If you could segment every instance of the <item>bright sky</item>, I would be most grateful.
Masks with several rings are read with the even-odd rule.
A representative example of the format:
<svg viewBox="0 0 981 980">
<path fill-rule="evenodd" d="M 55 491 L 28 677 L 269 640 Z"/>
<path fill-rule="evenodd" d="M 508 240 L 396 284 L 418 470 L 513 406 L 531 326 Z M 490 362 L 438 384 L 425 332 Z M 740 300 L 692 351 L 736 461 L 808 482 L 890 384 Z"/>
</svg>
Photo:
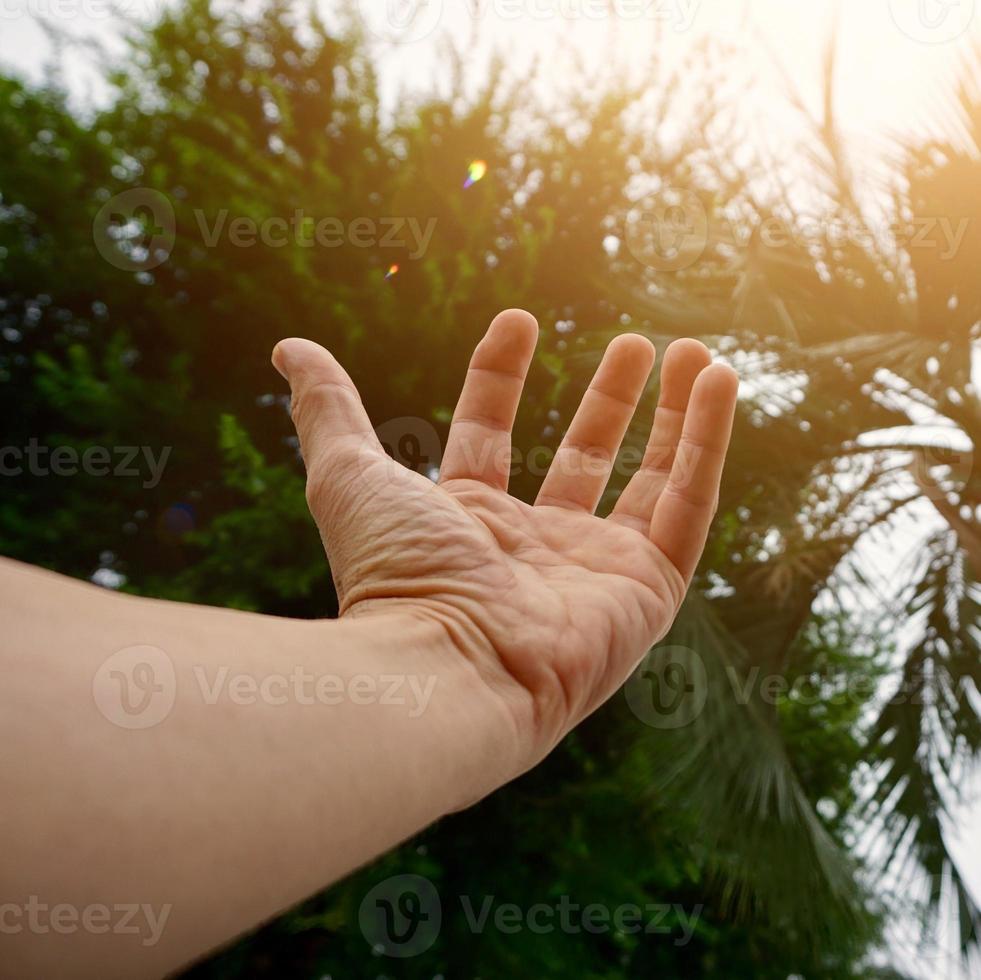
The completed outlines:
<svg viewBox="0 0 981 980">
<path fill-rule="evenodd" d="M 749 96 L 763 121 L 782 109 L 787 78 L 810 104 L 818 105 L 823 54 L 834 21 L 839 20 L 838 104 L 847 132 L 880 145 L 892 134 L 931 126 L 937 120 L 937 106 L 958 70 L 981 39 L 981 0 L 863 0 L 859 2 L 767 0 L 352 0 L 346 5 L 360 11 L 378 46 L 386 94 L 393 99 L 400 87 L 423 87 L 431 81 L 437 46 L 447 36 L 465 40 L 478 23 L 485 38 L 496 44 L 519 65 L 547 55 L 550 76 L 563 83 L 570 77 L 569 55 L 574 49 L 596 64 L 608 61 L 611 46 L 640 70 L 657 50 L 679 60 L 709 35 L 738 49 L 740 70 L 758 82 Z M 73 35 L 110 41 L 118 26 L 109 12 L 112 0 L 0 0 L 0 63 L 37 78 L 50 47 L 40 26 L 43 20 Z M 67 80 L 82 99 L 95 82 L 83 54 L 70 58 Z M 116 6 L 135 16 L 149 16 L 169 0 L 115 0 Z M 473 53 L 476 66 L 486 57 L 487 43 Z M 331 0 L 318 0 L 328 14 L 337 4 Z"/>
<path fill-rule="evenodd" d="M 807 4 L 785 0 L 428 0 L 411 29 L 392 28 L 393 11 L 406 5 L 408 0 L 359 0 L 377 37 L 399 37 L 400 44 L 381 44 L 387 81 L 426 77 L 432 51 L 442 35 L 466 38 L 477 21 L 517 63 L 522 64 L 547 52 L 550 76 L 565 82 L 570 52 L 584 54 L 595 64 L 608 60 L 611 47 L 639 69 L 649 62 L 655 51 L 680 61 L 708 36 L 736 48 L 740 69 L 757 83 L 751 97 L 765 115 L 783 104 L 786 76 L 811 105 L 819 105 L 823 58 L 834 22 L 839 21 L 838 103 L 849 132 L 882 140 L 889 134 L 931 124 L 937 97 L 949 89 L 950 78 L 981 37 L 981 17 L 964 16 L 977 0 L 863 0 L 846 4 L 830 0 L 811 0 Z"/>
</svg>

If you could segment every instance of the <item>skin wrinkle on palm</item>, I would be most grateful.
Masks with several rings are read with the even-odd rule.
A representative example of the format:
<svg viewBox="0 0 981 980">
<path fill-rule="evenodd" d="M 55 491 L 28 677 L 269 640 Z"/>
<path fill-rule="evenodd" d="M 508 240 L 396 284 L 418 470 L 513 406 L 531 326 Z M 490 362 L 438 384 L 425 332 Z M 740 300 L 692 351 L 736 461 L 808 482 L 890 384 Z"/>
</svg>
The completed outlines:
<svg viewBox="0 0 981 980">
<path fill-rule="evenodd" d="M 438 485 L 386 456 L 349 375 L 323 347 L 295 338 L 277 344 L 272 361 L 291 383 L 292 411 L 308 471 L 307 497 L 329 558 L 340 602 L 339 620 L 307 622 L 124 596 L 2 560 L 0 572 L 9 607 L 3 655 L 6 675 L 0 744 L 9 750 L 30 712 L 34 767 L 48 775 L 39 784 L 21 767 L 0 758 L 0 790 L 9 801 L 2 873 L 10 892 L 67 896 L 81 909 L 111 893 L 140 892 L 168 916 L 149 944 L 100 944 L 84 931 L 45 940 L 24 931 L 13 936 L 0 975 L 24 975 L 70 961 L 77 976 L 169 972 L 335 881 L 446 813 L 467 807 L 542 761 L 568 732 L 618 690 L 677 614 L 708 534 L 737 401 L 738 377 L 693 340 L 673 344 L 665 357 L 662 411 L 652 439 L 695 446 L 694 465 L 679 452 L 659 491 L 641 471 L 628 515 L 594 516 L 594 507 L 654 363 L 654 348 L 640 335 L 623 335 L 611 343 L 570 430 L 569 445 L 604 461 L 602 469 L 576 478 L 557 466 L 545 501 L 531 506 L 505 493 L 506 474 L 473 461 L 492 459 L 483 449 L 508 443 L 524 379 L 536 347 L 539 327 L 530 314 L 511 309 L 494 318 L 466 376 Z M 355 691 L 411 662 L 415 679 L 430 678 L 424 695 L 393 709 L 343 696 L 326 712 L 304 712 L 302 700 L 243 699 L 252 715 L 215 706 L 220 683 L 204 701 L 190 695 L 203 660 L 231 668 L 237 677 L 329 674 L 335 691 Z M 165 665 L 172 701 L 150 725 L 132 725 L 105 685 L 126 657 Z M 39 842 L 79 833 L 87 850 L 70 865 L 44 859 Z M 152 849 L 143 847 L 147 812 L 162 820 Z M 284 854 L 261 846 L 269 835 L 292 844 Z M 253 887 L 263 861 L 276 888 Z M 66 791 L 75 801 L 71 814 L 55 804 Z M 133 770 L 155 773 L 153 780 L 132 781 Z M 144 741 L 132 741 L 131 727 L 146 728 Z M 71 634 L 75 656 L 61 657 Z M 672 416 L 685 404 L 683 427 Z M 275 777 L 280 793 L 262 788 Z"/>
<path fill-rule="evenodd" d="M 890 547 L 886 550 L 886 554 L 881 557 L 881 563 L 880 567 L 890 568 L 894 564 L 895 556 L 893 551 L 894 545 L 890 542 Z M 970 826 L 972 822 L 964 821 L 963 826 Z"/>
<path fill-rule="evenodd" d="M 524 556 L 530 554 L 547 570 L 546 596 L 572 612 L 573 633 L 589 632 L 578 621 L 597 616 L 583 581 L 567 581 L 566 564 L 616 576 L 627 584 L 616 600 L 628 630 L 640 622 L 662 621 L 664 625 L 626 647 L 646 650 L 666 629 L 673 612 L 635 616 L 631 610 L 644 607 L 650 595 L 676 612 L 707 534 L 721 472 L 721 457 L 710 451 L 699 466 L 691 467 L 691 454 L 679 454 L 676 492 L 668 479 L 665 494 L 645 492 L 640 512 L 650 529 L 643 536 L 616 515 L 607 523 L 591 517 L 610 466 L 581 499 L 579 484 L 559 467 L 543 482 L 546 506 L 530 507 L 503 494 L 507 476 L 494 462 L 510 454 L 510 430 L 538 335 L 537 323 L 521 310 L 498 315 L 475 352 L 451 426 L 436 494 L 427 478 L 390 464 L 376 437 L 350 378 L 328 352 L 312 342 L 293 339 L 278 344 L 273 363 L 290 379 L 301 449 L 308 462 L 308 497 L 332 561 L 342 612 L 357 612 L 359 604 L 391 602 L 410 579 L 414 594 L 451 617 L 458 614 L 439 562 L 419 541 L 433 583 L 402 571 L 399 555 L 385 560 L 384 542 L 402 530 L 399 546 L 411 554 L 414 524 L 391 523 L 405 494 L 432 509 L 428 521 L 449 554 L 479 554 L 488 534 L 506 549 L 518 531 L 526 537 L 511 554 L 486 556 L 476 570 L 465 556 L 452 571 L 479 574 L 491 590 L 486 603 L 499 603 L 496 617 L 483 609 L 482 629 L 503 644 L 505 631 L 494 624 L 513 620 L 513 608 L 525 608 L 531 617 L 528 577 L 542 574 Z M 600 384 L 626 393 L 613 410 L 590 390 L 579 415 L 582 437 L 573 422 L 569 437 L 609 459 L 619 446 L 653 364 L 653 350 L 646 338 L 627 334 L 613 342 L 596 373 Z M 713 450 L 729 439 L 737 387 L 734 373 L 723 364 L 708 368 L 708 353 L 700 343 L 684 340 L 667 359 L 666 397 L 684 402 L 695 389 L 692 431 L 676 431 L 676 439 Z M 340 515 L 357 501 L 360 521 L 372 525 L 371 556 L 352 548 L 342 539 Z M 612 674 L 621 684 L 633 667 L 634 653 L 624 655 L 620 639 Z M 528 678 L 530 669 L 517 649 L 502 657 L 509 674 Z M 580 547 L 585 540 L 584 554 L 566 555 L 553 539 L 557 533 Z M 349 569 L 370 570 L 380 581 L 350 583 Z M 590 711 L 613 690 L 581 699 Z M 373 480 L 369 472 L 376 464 L 387 479 Z M 624 525 L 621 546 L 612 527 Z M 456 550 L 453 536 L 461 536 L 466 543 Z M 710 497 L 698 497 L 703 484 Z"/>
</svg>

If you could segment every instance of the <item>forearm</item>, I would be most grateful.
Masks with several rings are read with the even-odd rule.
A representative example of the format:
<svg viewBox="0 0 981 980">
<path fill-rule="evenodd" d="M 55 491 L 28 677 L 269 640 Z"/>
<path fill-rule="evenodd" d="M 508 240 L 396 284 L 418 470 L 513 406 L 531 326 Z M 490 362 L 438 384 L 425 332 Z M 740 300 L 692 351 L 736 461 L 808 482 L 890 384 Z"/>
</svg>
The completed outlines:
<svg viewBox="0 0 981 980">
<path fill-rule="evenodd" d="M 561 737 L 616 690 L 675 617 L 708 533 L 736 403 L 738 378 L 697 343 L 678 341 L 665 354 L 659 397 L 645 459 L 606 520 L 594 515 L 625 431 L 647 383 L 655 354 L 648 340 L 626 334 L 610 344 L 567 432 L 535 506 L 506 495 L 507 469 L 488 462 L 510 458 L 510 430 L 537 339 L 537 326 L 529 314 L 510 310 L 497 317 L 476 350 L 457 406 L 437 482 L 397 465 L 386 455 L 349 376 L 323 347 L 293 337 L 277 346 L 273 361 L 291 383 L 291 407 L 308 473 L 307 498 L 327 546 L 346 619 L 332 623 L 299 622 L 125 597 L 0 561 L 3 634 L 0 649 L 0 969 L 11 975 L 154 975 L 173 969 L 283 910 L 448 811 L 469 804 L 546 755 Z M 141 910 L 136 932 L 122 932 L 114 912 L 118 904 Z"/>
<path fill-rule="evenodd" d="M 158 974 L 175 968 L 321 888 L 440 816 L 482 795 L 512 774 L 514 725 L 438 624 L 409 615 L 310 623 L 118 596 L 19 566 L 2 562 L 4 684 L 0 688 L 0 841 L 5 918 L 0 921 L 1 964 L 9 975 L 65 974 Z M 134 920 L 141 932 L 95 931 L 81 921 L 87 909 L 125 904 L 147 906 Z M 112 655 L 135 646 L 158 648 L 133 655 L 155 667 L 151 685 L 132 686 L 132 660 Z M 76 909 L 77 921 L 56 931 L 38 906 Z"/>
</svg>

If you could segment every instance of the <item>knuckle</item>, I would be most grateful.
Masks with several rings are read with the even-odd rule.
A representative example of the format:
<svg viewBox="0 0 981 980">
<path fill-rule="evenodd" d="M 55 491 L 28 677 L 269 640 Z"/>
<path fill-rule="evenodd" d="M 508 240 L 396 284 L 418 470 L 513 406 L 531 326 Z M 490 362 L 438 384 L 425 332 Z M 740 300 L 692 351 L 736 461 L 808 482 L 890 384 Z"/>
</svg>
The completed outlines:
<svg viewBox="0 0 981 980">
<path fill-rule="evenodd" d="M 315 512 L 323 507 L 327 482 L 320 467 L 308 468 L 305 490 L 305 498 L 310 511 Z"/>
<path fill-rule="evenodd" d="M 329 409 L 330 403 L 348 392 L 346 386 L 333 382 L 319 382 L 292 394 L 290 408 L 290 416 L 295 426 L 298 430 L 305 426 L 318 414 Z"/>
<path fill-rule="evenodd" d="M 299 432 L 304 428 L 304 421 L 306 417 L 308 409 L 308 398 L 307 394 L 295 393 L 291 396 L 289 414 L 295 429 Z"/>
<path fill-rule="evenodd" d="M 333 440 L 329 445 L 306 459 L 307 477 L 305 491 L 307 503 L 311 510 L 323 514 L 343 501 L 353 500 L 369 467 L 381 461 L 395 465 L 384 453 L 376 453 L 364 445 L 365 440 L 353 436 Z"/>
<path fill-rule="evenodd" d="M 664 493 L 693 508 L 703 508 L 714 503 L 713 499 L 697 491 L 688 482 L 681 482 L 669 481 Z"/>
</svg>

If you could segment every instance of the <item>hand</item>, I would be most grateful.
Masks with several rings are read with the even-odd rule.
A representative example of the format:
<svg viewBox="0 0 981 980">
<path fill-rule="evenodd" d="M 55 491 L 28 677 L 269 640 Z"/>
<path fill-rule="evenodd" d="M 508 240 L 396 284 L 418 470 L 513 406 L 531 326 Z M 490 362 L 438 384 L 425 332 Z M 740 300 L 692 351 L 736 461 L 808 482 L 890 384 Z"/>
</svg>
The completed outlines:
<svg viewBox="0 0 981 980">
<path fill-rule="evenodd" d="M 443 625 L 452 655 L 470 659 L 490 697 L 503 703 L 516 723 L 523 769 L 542 759 L 561 737 L 612 694 L 672 624 L 699 559 L 713 515 L 737 397 L 738 378 L 727 365 L 711 365 L 707 348 L 693 340 L 675 341 L 665 353 L 658 406 L 645 458 L 606 520 L 594 515 L 619 447 L 654 364 L 655 348 L 640 335 L 621 335 L 610 344 L 532 506 L 507 495 L 511 457 L 510 432 L 539 331 L 533 317 L 513 309 L 497 316 L 474 353 L 452 423 L 438 484 L 393 462 L 379 444 L 352 380 L 325 349 L 307 340 L 289 339 L 278 344 L 272 361 L 292 385 L 292 411 L 308 472 L 307 497 L 328 553 L 343 618 L 404 610 Z"/>
</svg>

